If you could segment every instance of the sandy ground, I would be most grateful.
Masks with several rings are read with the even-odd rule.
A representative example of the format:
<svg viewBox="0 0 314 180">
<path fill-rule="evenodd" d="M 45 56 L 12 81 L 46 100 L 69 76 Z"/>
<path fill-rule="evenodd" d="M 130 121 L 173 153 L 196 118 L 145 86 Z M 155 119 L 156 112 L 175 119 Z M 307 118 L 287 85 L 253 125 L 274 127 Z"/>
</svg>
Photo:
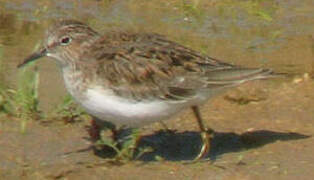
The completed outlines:
<svg viewBox="0 0 314 180">
<path fill-rule="evenodd" d="M 261 1 L 190 1 L 202 3 L 196 9 L 184 5 L 183 1 L 175 0 L 165 2 L 156 0 L 148 1 L 137 0 L 129 1 L 37 1 L 1 0 L 0 6 L 0 34 L 0 55 L 1 65 L 0 80 L 14 87 L 19 74 L 15 66 L 31 53 L 42 37 L 46 28 L 57 18 L 75 18 L 86 22 L 100 32 L 112 28 L 129 28 L 139 31 L 143 30 L 160 33 L 179 43 L 228 62 L 244 66 L 272 68 L 277 72 L 285 72 L 297 77 L 276 80 L 258 81 L 243 85 L 218 96 L 202 106 L 202 115 L 208 126 L 215 130 L 215 136 L 211 143 L 212 147 L 208 155 L 208 161 L 192 163 L 185 163 L 197 155 L 201 144 L 197 125 L 190 110 L 186 111 L 165 123 L 174 133 L 165 132 L 160 124 L 155 124 L 141 128 L 143 136 L 140 142 L 139 147 L 151 146 L 155 151 L 143 155 L 140 159 L 125 163 L 112 162 L 104 153 L 91 151 L 86 128 L 90 123 L 85 121 L 66 124 L 59 120 L 48 123 L 32 120 L 28 121 L 22 133 L 23 120 L 4 116 L 0 116 L 0 179 L 29 179 L 33 180 L 50 179 L 170 179 L 251 180 L 267 179 L 301 180 L 314 179 L 314 143 L 312 135 L 314 134 L 314 83 L 313 79 L 314 67 L 313 0 L 295 1 L 291 0 Z M 45 59 L 38 64 L 40 74 L 39 97 L 41 106 L 50 108 L 59 103 L 65 93 L 61 76 L 52 60 Z"/>
<path fill-rule="evenodd" d="M 314 145 L 312 136 L 314 132 L 313 110 L 314 104 L 314 81 L 307 76 L 283 81 L 276 80 L 253 82 L 230 91 L 216 98 L 202 106 L 202 113 L 207 124 L 215 130 L 215 135 L 211 144 L 212 148 L 208 156 L 211 160 L 202 162 L 186 163 L 182 160 L 191 160 L 197 154 L 200 142 L 197 126 L 190 111 L 186 111 L 176 118 L 165 122 L 170 129 L 178 130 L 173 133 L 163 132 L 160 124 L 156 124 L 143 128 L 143 137 L 140 144 L 154 147 L 154 152 L 145 154 L 140 160 L 124 163 L 113 163 L 106 157 L 101 156 L 88 149 L 90 145 L 85 127 L 88 126 L 88 122 L 81 122 L 72 124 L 52 123 L 46 124 L 36 121 L 28 121 L 25 132 L 21 133 L 21 120 L 7 117 L 2 118 L 0 126 L 0 179 L 151 179 L 252 179 L 313 179 L 314 159 L 313 153 Z M 160 161 L 155 160 L 155 156 L 162 157 Z"/>
</svg>

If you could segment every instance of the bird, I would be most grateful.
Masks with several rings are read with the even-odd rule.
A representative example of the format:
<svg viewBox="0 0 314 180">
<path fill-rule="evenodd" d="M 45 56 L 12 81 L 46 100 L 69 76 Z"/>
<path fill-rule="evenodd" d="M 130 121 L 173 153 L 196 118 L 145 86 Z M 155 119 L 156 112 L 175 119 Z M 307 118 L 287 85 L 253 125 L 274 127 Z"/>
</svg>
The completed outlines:
<svg viewBox="0 0 314 180">
<path fill-rule="evenodd" d="M 31 62 L 46 56 L 51 57 L 61 70 L 67 91 L 95 120 L 98 125 L 104 122 L 110 122 L 116 127 L 127 127 L 132 128 L 144 126 L 151 123 L 164 121 L 186 109 L 191 108 L 201 132 L 202 146 L 200 151 L 195 160 L 203 159 L 209 151 L 213 132 L 211 128 L 205 125 L 200 112 L 199 107 L 213 97 L 224 92 L 229 89 L 249 81 L 269 78 L 278 76 L 272 70 L 261 68 L 248 68 L 227 63 L 196 51 L 173 41 L 160 34 L 145 32 L 131 32 L 122 30 L 108 31 L 102 35 L 83 22 L 69 19 L 70 20 L 60 20 L 53 24 L 47 31 L 41 48 L 27 57 L 17 66 L 20 68 Z"/>
</svg>

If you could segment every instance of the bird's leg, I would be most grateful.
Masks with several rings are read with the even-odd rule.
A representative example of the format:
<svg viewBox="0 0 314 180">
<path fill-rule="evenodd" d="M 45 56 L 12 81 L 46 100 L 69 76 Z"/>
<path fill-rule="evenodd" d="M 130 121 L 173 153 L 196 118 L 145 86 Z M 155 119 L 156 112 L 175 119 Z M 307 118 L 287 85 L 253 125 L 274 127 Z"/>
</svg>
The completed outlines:
<svg viewBox="0 0 314 180">
<path fill-rule="evenodd" d="M 92 141 L 95 142 L 101 139 L 101 134 L 102 130 L 109 129 L 110 129 L 113 137 L 113 140 L 115 140 L 115 135 L 117 134 L 117 130 L 115 126 L 112 123 L 100 120 L 95 117 L 92 117 L 91 124 L 91 126 L 88 131 Z"/>
<path fill-rule="evenodd" d="M 88 130 L 88 132 L 90 136 L 92 142 L 95 142 L 100 139 L 100 133 L 101 129 L 100 128 L 95 121 L 94 117 L 91 121 L 91 126 Z"/>
<path fill-rule="evenodd" d="M 202 146 L 201 150 L 197 157 L 193 160 L 199 160 L 205 157 L 210 149 L 210 142 L 212 137 L 213 131 L 212 129 L 205 127 L 204 123 L 201 116 L 200 111 L 198 106 L 192 106 L 192 109 L 195 116 L 198 124 L 201 131 Z"/>
</svg>

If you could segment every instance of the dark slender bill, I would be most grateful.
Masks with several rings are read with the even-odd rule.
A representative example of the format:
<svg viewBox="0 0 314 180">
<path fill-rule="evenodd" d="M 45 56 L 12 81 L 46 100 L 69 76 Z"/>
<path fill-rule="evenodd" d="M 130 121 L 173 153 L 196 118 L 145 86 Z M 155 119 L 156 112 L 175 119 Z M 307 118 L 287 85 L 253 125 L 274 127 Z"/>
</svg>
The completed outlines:
<svg viewBox="0 0 314 180">
<path fill-rule="evenodd" d="M 40 58 L 46 55 L 47 51 L 46 48 L 43 48 L 38 51 L 32 54 L 25 59 L 22 63 L 17 66 L 17 68 L 20 68 L 33 61 L 35 61 L 35 60 Z"/>
</svg>

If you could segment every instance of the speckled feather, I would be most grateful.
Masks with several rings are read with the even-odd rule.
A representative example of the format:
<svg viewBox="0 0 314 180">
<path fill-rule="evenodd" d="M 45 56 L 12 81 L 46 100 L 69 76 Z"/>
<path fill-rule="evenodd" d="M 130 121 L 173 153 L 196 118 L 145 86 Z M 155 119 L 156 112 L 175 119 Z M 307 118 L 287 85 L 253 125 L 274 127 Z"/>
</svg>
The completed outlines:
<svg viewBox="0 0 314 180">
<path fill-rule="evenodd" d="M 183 100 L 187 98 L 192 98 L 201 92 L 210 91 L 216 88 L 230 87 L 251 79 L 259 79 L 269 76 L 270 71 L 262 69 L 251 69 L 243 68 L 222 62 L 208 56 L 203 55 L 195 51 L 167 39 L 163 36 L 157 34 L 141 33 L 117 32 L 110 32 L 101 37 L 99 34 L 84 24 L 74 21 L 61 21 L 48 31 L 49 36 L 58 39 L 66 34 L 72 37 L 71 45 L 62 47 L 64 51 L 62 59 L 66 60 L 73 73 L 74 77 L 78 69 L 85 71 L 84 82 L 99 84 L 111 89 L 118 95 L 127 98 L 138 100 L 157 98 L 167 100 Z M 75 58 L 75 63 L 71 62 Z M 81 49 L 76 51 L 74 49 Z"/>
</svg>

